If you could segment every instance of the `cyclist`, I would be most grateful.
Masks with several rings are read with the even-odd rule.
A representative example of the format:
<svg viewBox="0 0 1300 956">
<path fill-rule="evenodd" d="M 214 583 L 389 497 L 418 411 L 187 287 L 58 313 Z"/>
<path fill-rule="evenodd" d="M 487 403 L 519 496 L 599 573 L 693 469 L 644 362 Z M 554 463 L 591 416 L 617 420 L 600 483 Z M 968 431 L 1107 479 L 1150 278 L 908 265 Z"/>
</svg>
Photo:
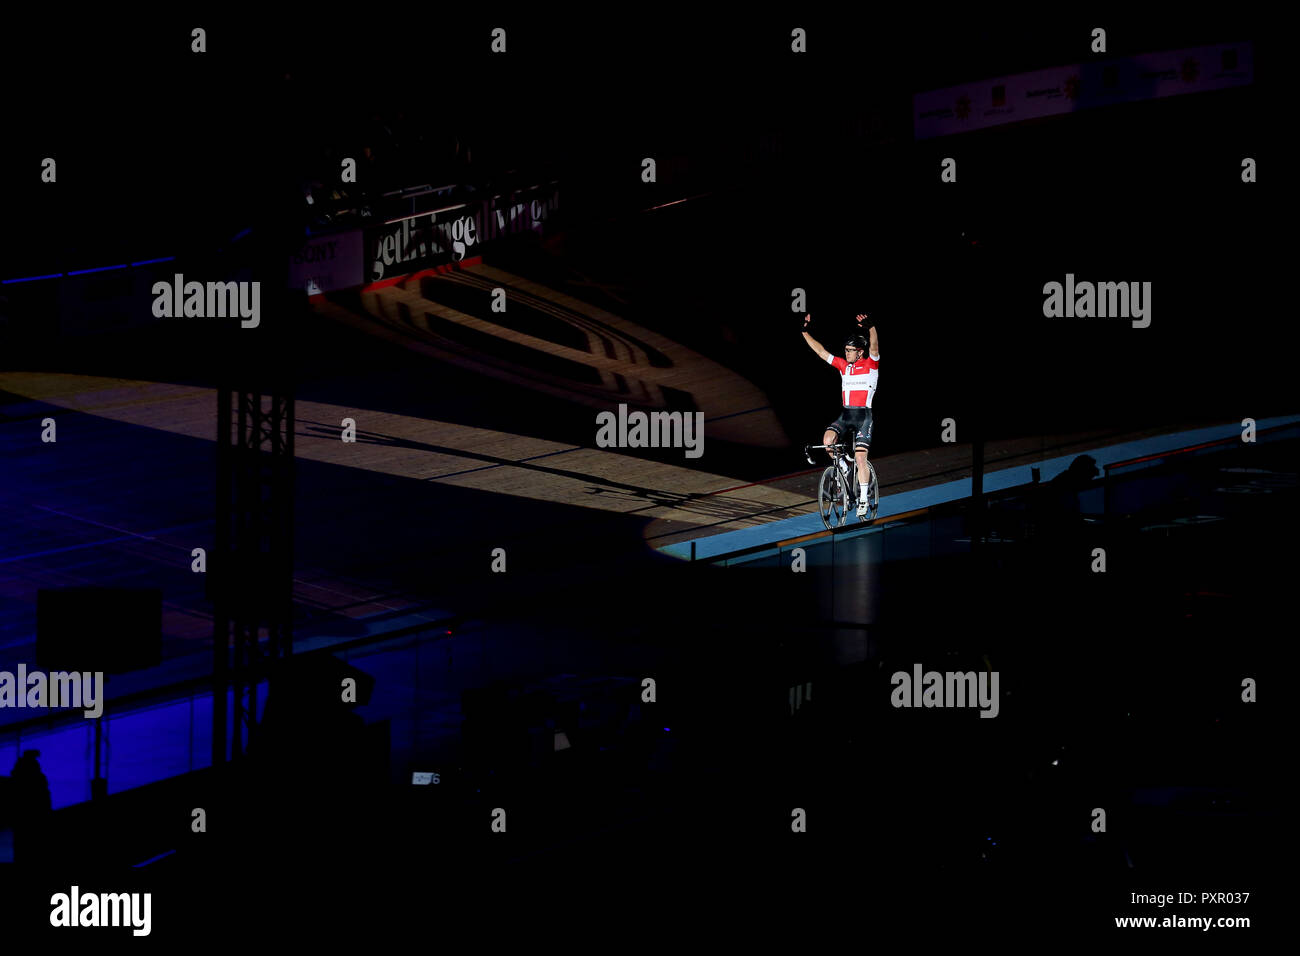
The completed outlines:
<svg viewBox="0 0 1300 956">
<path fill-rule="evenodd" d="M 860 518 L 866 515 L 868 508 L 868 475 L 867 458 L 871 440 L 873 420 L 872 405 L 877 387 L 879 358 L 877 333 L 874 325 L 868 328 L 868 339 L 856 333 L 847 338 L 844 348 L 845 358 L 833 357 L 808 331 L 812 316 L 805 315 L 802 335 L 811 349 L 840 372 L 842 409 L 840 417 L 826 428 L 822 443 L 830 445 L 852 435 L 859 479 L 857 514 Z M 869 315 L 859 314 L 855 319 L 860 330 Z"/>
</svg>

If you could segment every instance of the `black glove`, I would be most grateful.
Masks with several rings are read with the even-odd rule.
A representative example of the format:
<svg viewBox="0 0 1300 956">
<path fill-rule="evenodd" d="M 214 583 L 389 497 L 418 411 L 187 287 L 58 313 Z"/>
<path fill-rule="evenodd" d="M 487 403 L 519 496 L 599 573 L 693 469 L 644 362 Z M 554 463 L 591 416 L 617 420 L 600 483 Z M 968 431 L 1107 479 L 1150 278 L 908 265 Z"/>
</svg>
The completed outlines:
<svg viewBox="0 0 1300 956">
<path fill-rule="evenodd" d="M 810 314 L 806 314 L 804 318 L 802 330 L 806 332 L 809 330 L 811 322 L 811 318 Z"/>
</svg>

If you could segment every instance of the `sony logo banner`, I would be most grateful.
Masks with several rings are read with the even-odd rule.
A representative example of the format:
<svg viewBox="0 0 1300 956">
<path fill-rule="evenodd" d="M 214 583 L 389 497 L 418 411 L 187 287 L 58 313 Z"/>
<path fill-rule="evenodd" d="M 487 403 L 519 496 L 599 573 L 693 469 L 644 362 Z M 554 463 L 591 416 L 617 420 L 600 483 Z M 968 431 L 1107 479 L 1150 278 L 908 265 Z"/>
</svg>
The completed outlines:
<svg viewBox="0 0 1300 956">
<path fill-rule="evenodd" d="M 363 232 L 359 229 L 321 236 L 308 241 L 290 257 L 289 276 L 289 288 L 302 290 L 311 295 L 354 287 L 364 282 Z"/>
</svg>

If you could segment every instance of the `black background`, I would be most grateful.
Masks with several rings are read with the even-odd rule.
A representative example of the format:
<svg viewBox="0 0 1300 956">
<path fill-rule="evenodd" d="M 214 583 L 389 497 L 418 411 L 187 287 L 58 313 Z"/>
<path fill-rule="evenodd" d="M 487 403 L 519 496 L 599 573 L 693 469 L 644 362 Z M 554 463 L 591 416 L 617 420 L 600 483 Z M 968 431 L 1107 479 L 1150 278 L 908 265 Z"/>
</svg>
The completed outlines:
<svg viewBox="0 0 1300 956">
<path fill-rule="evenodd" d="M 982 12 L 959 17 L 714 16 L 612 10 L 591 21 L 382 9 L 340 18 L 302 12 L 299 22 L 267 23 L 222 13 L 100 20 L 41 15 L 2 38 L 7 99 L 2 177 L 6 276 L 171 253 L 174 243 L 210 244 L 286 210 L 296 174 L 321 142 L 357 142 L 374 104 L 405 109 L 472 137 L 492 162 L 547 169 L 564 182 L 575 250 L 636 289 L 667 332 L 719 360 L 743 364 L 793 435 L 829 418 L 832 389 L 799 339 L 789 290 L 807 288 L 816 332 L 831 347 L 859 311 L 871 310 L 886 359 L 877 411 L 883 454 L 937 445 L 939 419 L 978 420 L 988 437 L 1290 413 L 1296 338 L 1288 295 L 1291 232 L 1275 138 L 1290 121 L 1267 97 L 1277 58 L 1275 24 L 1220 16 L 1016 18 Z M 942 817 L 941 798 L 899 778 L 928 764 L 898 727 L 870 764 L 839 770 L 832 743 L 810 757 L 824 814 L 838 814 L 846 839 L 888 831 L 911 797 L 934 802 L 930 828 L 916 846 L 893 833 L 874 859 L 838 849 L 832 837 L 804 855 L 754 827 L 796 789 L 755 740 L 725 760 L 725 784 L 700 782 L 702 804 L 675 844 L 622 846 L 602 870 L 460 877 L 417 848 L 396 863 L 417 874 L 410 882 L 367 886 L 352 843 L 318 849 L 338 867 L 258 884 L 258 903 L 242 910 L 240 880 L 258 870 L 254 860 L 155 890 L 155 919 L 187 933 L 179 913 L 220 926 L 257 918 L 326 930 L 424 926 L 431 946 L 457 931 L 495 932 L 450 902 L 464 897 L 496 913 L 530 912 L 519 929 L 552 939 L 601 919 L 588 902 L 595 883 L 625 904 L 634 924 L 727 917 L 760 936 L 778 914 L 794 927 L 849 926 L 922 940 L 946 914 L 969 908 L 970 935 L 993 939 L 1023 915 L 1124 913 L 1121 891 L 1048 866 L 1025 849 L 1014 890 L 992 892 L 977 874 L 929 862 L 963 858 L 951 843 L 971 831 Z M 1109 29 L 1109 56 L 1245 39 L 1255 43 L 1256 85 L 921 142 L 910 139 L 912 92 L 1088 59 L 1091 27 Z M 987 762 L 963 750 L 969 727 L 951 735 L 931 772 L 974 794 L 966 812 L 1015 827 L 1055 806 L 1033 787 L 1033 809 L 987 796 L 1016 792 L 1016 737 L 1034 718 L 1020 716 Z M 680 643 L 770 625 L 737 582 L 704 585 L 637 622 Z M 1087 281 L 1151 281 L 1153 325 L 1134 330 L 1127 321 L 1043 319 L 1041 285 L 1072 273 Z M 1079 621 L 1038 664 L 1052 673 L 1087 656 L 1085 625 Z M 175 354 L 134 354 L 136 366 L 202 379 L 201 356 L 177 372 Z M 922 637 L 984 627 L 951 611 L 916 623 Z M 640 159 L 674 157 L 657 186 L 640 183 Z M 699 687 L 730 673 L 720 650 L 691 677 Z M 701 192 L 707 199 L 645 218 L 634 210 Z M 58 189 L 39 184 L 39 159 L 59 158 Z M 809 55 L 789 54 L 790 26 L 809 30 Z M 1143 661 L 1183 661 L 1186 649 L 1162 643 Z M 190 26 L 208 28 L 208 54 L 189 54 Z M 489 54 L 489 29 L 507 27 L 508 56 Z M 25 367 L 66 368 L 62 356 L 23 354 Z M 1108 786 L 1142 770 L 1135 764 L 1098 773 Z M 1244 156 L 1259 161 L 1260 183 L 1239 182 Z M 958 160 L 958 183 L 939 182 L 939 160 Z M 34 898 L 11 912 L 44 914 L 49 904 Z M 1035 582 L 1029 575 L 999 592 L 1006 600 Z M 1083 734 L 1088 715 L 1054 711 Z M 1022 685 L 1034 686 L 1039 672 L 1023 657 Z M 754 477 L 795 469 L 762 460 Z M 1046 601 L 1025 613 L 1070 615 Z M 117 372 L 111 350 L 101 354 L 102 374 Z"/>
</svg>

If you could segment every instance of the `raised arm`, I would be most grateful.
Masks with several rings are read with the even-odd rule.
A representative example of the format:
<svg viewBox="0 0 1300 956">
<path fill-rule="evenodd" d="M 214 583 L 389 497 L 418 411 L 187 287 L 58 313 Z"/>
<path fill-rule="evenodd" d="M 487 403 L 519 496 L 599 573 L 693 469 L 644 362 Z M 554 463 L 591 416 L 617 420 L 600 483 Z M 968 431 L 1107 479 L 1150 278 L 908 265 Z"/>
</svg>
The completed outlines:
<svg viewBox="0 0 1300 956">
<path fill-rule="evenodd" d="M 811 315 L 805 315 L 803 330 L 802 334 L 804 339 L 811 349 L 824 361 L 830 361 L 830 355 L 822 345 L 809 334 L 807 330 L 811 321 Z"/>
<path fill-rule="evenodd" d="M 869 339 L 868 350 L 870 357 L 874 360 L 879 360 L 878 341 L 875 327 L 873 326 L 868 329 Z M 864 326 L 864 322 L 870 317 L 866 314 L 857 314 L 856 319 L 857 325 L 860 330 Z"/>
</svg>

